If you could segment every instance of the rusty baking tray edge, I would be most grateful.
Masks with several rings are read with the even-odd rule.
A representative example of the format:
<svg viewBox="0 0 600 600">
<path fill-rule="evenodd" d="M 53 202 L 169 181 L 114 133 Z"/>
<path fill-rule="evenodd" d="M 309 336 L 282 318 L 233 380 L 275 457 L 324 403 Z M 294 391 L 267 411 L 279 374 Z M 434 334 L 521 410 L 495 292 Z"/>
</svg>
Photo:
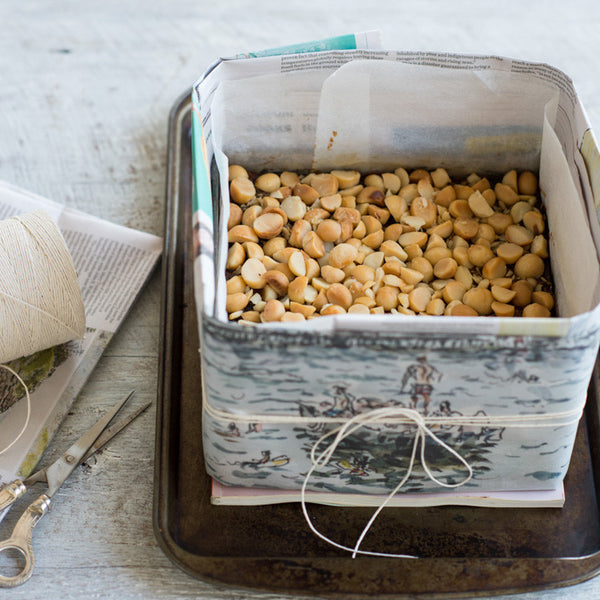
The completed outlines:
<svg viewBox="0 0 600 600">
<path fill-rule="evenodd" d="M 182 340 L 191 333 L 184 330 L 181 316 L 182 308 L 194 313 L 195 308 L 186 304 L 189 298 L 183 298 L 184 272 L 181 253 L 185 238 L 179 230 L 191 187 L 190 141 L 189 136 L 191 109 L 190 93 L 184 93 L 174 105 L 169 118 L 164 259 L 156 433 L 154 501 L 153 513 L 155 536 L 166 555 L 184 571 L 195 577 L 225 585 L 273 592 L 326 597 L 429 598 L 455 598 L 528 592 L 571 585 L 590 579 L 600 572 L 600 550 L 584 556 L 540 558 L 461 558 L 385 559 L 364 557 L 354 560 L 345 556 L 300 557 L 204 556 L 183 547 L 178 535 L 178 492 L 182 484 L 180 469 L 196 469 L 198 465 L 181 465 L 177 463 L 181 440 L 177 427 L 181 421 L 181 409 L 186 406 L 186 377 L 182 377 Z M 588 402 L 587 418 L 593 455 L 597 458 L 599 431 L 596 389 L 593 389 L 594 402 Z M 202 505 L 197 515 L 198 520 L 211 517 L 201 514 L 215 509 Z M 186 474 L 190 477 L 208 477 L 201 471 Z M 435 581 L 433 585 L 423 583 L 426 574 Z M 597 371 L 593 381 L 599 382 Z"/>
</svg>

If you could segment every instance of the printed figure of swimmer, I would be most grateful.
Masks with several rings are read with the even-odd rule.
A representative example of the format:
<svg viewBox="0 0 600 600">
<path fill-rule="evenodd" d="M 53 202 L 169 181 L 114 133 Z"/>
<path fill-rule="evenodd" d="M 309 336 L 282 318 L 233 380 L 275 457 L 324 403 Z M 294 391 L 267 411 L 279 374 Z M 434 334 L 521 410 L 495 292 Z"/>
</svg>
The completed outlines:
<svg viewBox="0 0 600 600">
<path fill-rule="evenodd" d="M 355 397 L 348 393 L 346 387 L 342 385 L 334 385 L 334 391 L 333 402 L 322 402 L 321 406 L 324 410 L 323 414 L 328 417 L 335 417 L 348 414 L 350 415 L 354 414 L 352 410 L 352 404 Z"/>
<path fill-rule="evenodd" d="M 416 410 L 419 402 L 422 398 L 423 406 L 423 414 L 428 415 L 428 407 L 431 401 L 431 394 L 433 390 L 433 383 L 440 380 L 442 375 L 438 370 L 427 362 L 426 356 L 422 355 L 417 357 L 417 362 L 413 364 L 409 365 L 402 379 L 401 392 L 404 392 L 407 384 L 411 382 L 410 390 L 411 402 L 411 408 Z"/>
</svg>

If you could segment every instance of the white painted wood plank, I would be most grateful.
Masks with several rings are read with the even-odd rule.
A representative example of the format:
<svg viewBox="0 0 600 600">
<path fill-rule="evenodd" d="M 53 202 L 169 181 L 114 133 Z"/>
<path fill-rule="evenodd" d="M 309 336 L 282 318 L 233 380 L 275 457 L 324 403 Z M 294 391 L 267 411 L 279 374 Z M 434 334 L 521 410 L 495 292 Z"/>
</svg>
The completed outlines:
<svg viewBox="0 0 600 600">
<path fill-rule="evenodd" d="M 112 221 L 158 234 L 162 234 L 167 118 L 172 104 L 217 56 L 368 29 L 381 28 L 388 48 L 494 54 L 547 62 L 564 70 L 575 82 L 596 132 L 600 131 L 600 4 L 595 0 L 506 2 L 411 0 L 402 2 L 294 0 L 283 2 L 228 0 L 208 3 L 195 0 L 106 0 L 99 2 L 32 0 L 2 0 L 0 7 L 0 178 Z M 72 477 L 57 497 L 52 510 L 35 533 L 37 564 L 33 579 L 21 588 L 0 594 L 12 599 L 85 598 L 203 599 L 276 598 L 272 595 L 230 589 L 193 580 L 169 562 L 154 539 L 152 528 L 154 407 L 85 468 Z M 136 387 L 135 406 L 156 398 L 160 278 L 156 273 L 74 406 L 45 460 L 50 461 L 121 394 Z M 600 580 L 595 580 L 559 590 L 514 596 L 520 600 L 600 598 Z M 11 518 L 0 526 L 0 534 L 6 534 Z"/>
</svg>

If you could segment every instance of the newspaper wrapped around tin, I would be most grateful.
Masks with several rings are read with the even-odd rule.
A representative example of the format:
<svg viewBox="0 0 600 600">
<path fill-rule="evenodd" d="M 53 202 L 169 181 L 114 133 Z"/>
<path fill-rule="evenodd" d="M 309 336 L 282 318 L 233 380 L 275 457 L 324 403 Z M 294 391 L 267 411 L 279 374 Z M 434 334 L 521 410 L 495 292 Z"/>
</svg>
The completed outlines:
<svg viewBox="0 0 600 600">
<path fill-rule="evenodd" d="M 600 161 L 598 149 L 570 78 L 551 66 L 498 57 L 390 51 L 353 48 L 218 60 L 195 86 L 193 124 L 194 161 L 195 286 L 200 329 L 204 408 L 204 446 L 207 472 L 223 484 L 235 486 L 318 490 L 385 495 L 407 477 L 399 492 L 434 492 L 445 486 L 484 491 L 554 489 L 565 476 L 600 340 L 599 272 L 599 226 L 594 195 L 600 200 Z M 252 328 L 228 322 L 225 307 L 226 224 L 229 206 L 227 172 L 229 161 L 256 171 L 355 169 L 363 171 L 443 167 L 456 176 L 477 172 L 491 176 L 513 168 L 538 172 L 549 229 L 550 255 L 559 315 L 551 318 L 441 317 L 390 315 L 340 315 L 298 323 L 261 324 Z M 325 457 L 314 470 L 315 456 Z"/>
</svg>

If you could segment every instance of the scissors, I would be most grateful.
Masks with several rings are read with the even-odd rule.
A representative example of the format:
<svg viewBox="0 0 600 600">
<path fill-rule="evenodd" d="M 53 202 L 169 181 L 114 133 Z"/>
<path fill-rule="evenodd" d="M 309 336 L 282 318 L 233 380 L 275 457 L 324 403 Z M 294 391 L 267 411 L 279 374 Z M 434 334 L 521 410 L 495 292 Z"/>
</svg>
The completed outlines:
<svg viewBox="0 0 600 600">
<path fill-rule="evenodd" d="M 0 544 L 0 551 L 15 550 L 23 556 L 24 562 L 21 572 L 13 576 L 0 576 L 0 587 L 14 587 L 22 584 L 30 578 L 33 572 L 34 560 L 32 541 L 33 528 L 49 510 L 51 499 L 75 469 L 79 465 L 87 459 L 148 408 L 150 404 L 144 406 L 128 417 L 110 427 L 108 425 L 119 411 L 133 395 L 134 390 L 108 411 L 61 456 L 47 468 L 38 471 L 23 481 L 15 480 L 0 489 L 0 512 L 10 506 L 25 494 L 29 486 L 42 482 L 46 482 L 49 488 L 27 507 L 17 522 L 10 537 Z"/>
</svg>

